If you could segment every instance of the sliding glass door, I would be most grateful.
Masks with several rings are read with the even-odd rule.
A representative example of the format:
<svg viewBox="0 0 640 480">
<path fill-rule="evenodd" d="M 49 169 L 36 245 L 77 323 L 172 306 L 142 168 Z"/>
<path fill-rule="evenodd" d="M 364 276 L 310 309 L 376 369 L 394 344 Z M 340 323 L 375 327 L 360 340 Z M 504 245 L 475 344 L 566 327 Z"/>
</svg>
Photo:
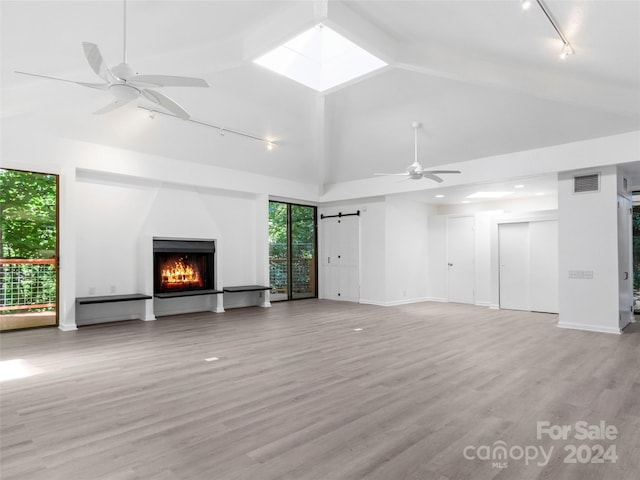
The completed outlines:
<svg viewBox="0 0 640 480">
<path fill-rule="evenodd" d="M 58 291 L 57 244 L 58 177 L 54 175 L 20 171 L 0 169 L 0 331 L 41 326 L 57 325 L 57 295 Z"/>
<path fill-rule="evenodd" d="M 272 289 L 271 300 L 275 301 L 317 297 L 317 246 L 316 226 L 317 214 L 316 207 L 271 201 L 269 205 L 270 267 L 270 278 Z"/>
</svg>

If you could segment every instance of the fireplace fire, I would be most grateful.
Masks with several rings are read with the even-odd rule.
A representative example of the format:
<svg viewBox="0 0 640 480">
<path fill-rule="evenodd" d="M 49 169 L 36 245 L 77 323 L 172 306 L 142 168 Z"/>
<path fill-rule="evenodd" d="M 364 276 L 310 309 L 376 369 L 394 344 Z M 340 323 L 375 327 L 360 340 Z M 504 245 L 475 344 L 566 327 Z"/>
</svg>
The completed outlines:
<svg viewBox="0 0 640 480">
<path fill-rule="evenodd" d="M 181 240 L 162 240 L 154 239 L 153 245 L 154 259 L 154 293 L 183 292 L 187 291 L 212 289 L 214 285 L 214 263 L 215 243 L 211 241 Z"/>
<path fill-rule="evenodd" d="M 160 265 L 161 273 L 161 282 L 160 289 L 165 290 L 198 288 L 202 288 L 204 281 L 200 274 L 199 261 L 190 261 L 190 255 L 183 255 L 174 260 L 170 259 L 164 262 Z"/>
</svg>

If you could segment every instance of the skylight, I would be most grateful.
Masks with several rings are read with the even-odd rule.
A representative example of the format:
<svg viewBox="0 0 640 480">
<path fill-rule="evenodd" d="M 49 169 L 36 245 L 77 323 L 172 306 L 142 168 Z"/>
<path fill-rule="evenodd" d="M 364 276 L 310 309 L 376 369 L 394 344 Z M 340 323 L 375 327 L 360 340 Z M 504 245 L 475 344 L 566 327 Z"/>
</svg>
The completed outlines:
<svg viewBox="0 0 640 480">
<path fill-rule="evenodd" d="M 253 62 L 320 92 L 327 90 L 378 69 L 387 64 L 349 40 L 323 24 L 319 24 L 253 61 Z"/>
</svg>

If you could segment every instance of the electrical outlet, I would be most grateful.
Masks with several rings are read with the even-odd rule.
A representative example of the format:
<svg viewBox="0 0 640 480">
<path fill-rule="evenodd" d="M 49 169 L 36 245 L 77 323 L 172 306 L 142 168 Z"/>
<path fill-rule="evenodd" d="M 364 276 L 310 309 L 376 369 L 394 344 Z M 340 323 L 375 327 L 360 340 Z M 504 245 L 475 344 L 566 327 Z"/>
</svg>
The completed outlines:
<svg viewBox="0 0 640 480">
<path fill-rule="evenodd" d="M 571 270 L 567 273 L 569 274 L 569 279 L 585 279 L 592 280 L 594 277 L 594 273 L 593 271 Z"/>
<path fill-rule="evenodd" d="M 110 288 L 110 293 L 114 294 L 115 292 L 116 294 L 116 287 L 115 285 L 111 285 Z"/>
<path fill-rule="evenodd" d="M 96 288 L 94 287 L 89 287 L 89 295 L 95 295 L 96 291 Z"/>
</svg>

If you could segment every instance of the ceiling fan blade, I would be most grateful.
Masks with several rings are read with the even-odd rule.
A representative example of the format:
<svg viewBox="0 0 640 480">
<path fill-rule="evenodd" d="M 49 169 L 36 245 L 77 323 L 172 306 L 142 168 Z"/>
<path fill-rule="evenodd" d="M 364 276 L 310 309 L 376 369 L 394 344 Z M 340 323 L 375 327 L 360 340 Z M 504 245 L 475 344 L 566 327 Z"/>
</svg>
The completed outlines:
<svg viewBox="0 0 640 480">
<path fill-rule="evenodd" d="M 142 89 L 142 94 L 149 100 L 163 107 L 178 117 L 186 120 L 190 117 L 189 113 L 174 101 L 168 97 L 152 90 Z"/>
<path fill-rule="evenodd" d="M 462 171 L 454 170 L 429 170 L 422 173 L 435 174 L 460 174 L 461 172 Z"/>
<path fill-rule="evenodd" d="M 94 112 L 94 114 L 99 115 L 105 114 L 115 110 L 129 103 L 132 100 L 128 100 L 126 101 L 117 101 L 113 102 L 98 110 Z"/>
<path fill-rule="evenodd" d="M 425 172 L 422 173 L 423 178 L 426 178 L 437 182 L 438 183 L 442 183 L 443 181 L 443 179 L 431 173 Z"/>
<path fill-rule="evenodd" d="M 42 78 L 72 83 L 83 86 L 96 89 L 107 90 L 109 86 L 108 84 L 90 83 L 82 82 L 78 82 L 71 80 L 54 77 L 37 74 L 19 71 L 15 71 L 15 73 Z"/>
<path fill-rule="evenodd" d="M 408 176 L 408 173 L 375 173 L 372 175 L 377 176 Z"/>
<path fill-rule="evenodd" d="M 106 65 L 97 45 L 87 42 L 83 42 L 83 47 L 87 60 L 94 72 L 104 80 L 110 84 L 116 78 Z"/>
<path fill-rule="evenodd" d="M 158 87 L 178 86 L 187 87 L 211 87 L 206 80 L 198 78 L 177 76 L 163 75 L 136 75 L 128 79 L 128 82 L 142 83 Z"/>
</svg>

